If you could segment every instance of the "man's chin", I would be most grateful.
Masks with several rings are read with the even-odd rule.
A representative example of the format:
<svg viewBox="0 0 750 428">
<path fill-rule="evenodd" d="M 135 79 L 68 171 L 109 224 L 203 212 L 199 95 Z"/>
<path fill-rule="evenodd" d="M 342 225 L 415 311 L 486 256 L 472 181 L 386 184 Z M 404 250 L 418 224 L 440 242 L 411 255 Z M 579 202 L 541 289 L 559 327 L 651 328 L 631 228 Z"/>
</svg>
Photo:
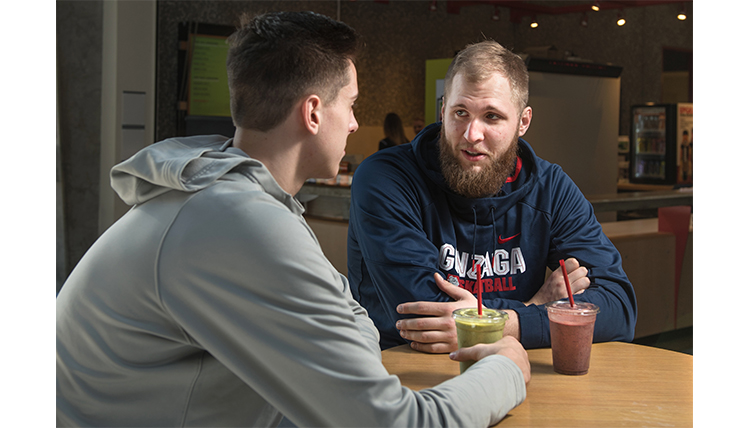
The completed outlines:
<svg viewBox="0 0 750 428">
<path fill-rule="evenodd" d="M 472 163 L 464 162 L 460 162 L 463 171 L 468 174 L 479 174 L 488 167 L 484 162 L 470 162 Z"/>
</svg>

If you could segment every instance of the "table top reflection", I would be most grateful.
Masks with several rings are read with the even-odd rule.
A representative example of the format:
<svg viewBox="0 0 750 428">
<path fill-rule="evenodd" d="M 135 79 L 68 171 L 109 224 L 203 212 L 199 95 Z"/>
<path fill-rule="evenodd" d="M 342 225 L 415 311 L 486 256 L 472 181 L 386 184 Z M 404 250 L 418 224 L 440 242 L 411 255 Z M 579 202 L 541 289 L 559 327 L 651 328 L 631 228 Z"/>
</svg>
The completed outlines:
<svg viewBox="0 0 750 428">
<path fill-rule="evenodd" d="M 581 376 L 567 376 L 553 372 L 551 348 L 528 350 L 532 376 L 527 388 L 527 397 L 523 403 L 508 413 L 496 427 L 578 427 L 693 426 L 693 359 L 692 355 L 646 346 L 617 342 L 593 344 L 589 374 Z M 412 350 L 407 344 L 382 351 L 383 363 L 389 373 L 397 375 L 404 386 L 418 390 L 432 387 L 459 374 L 459 364 L 449 359 L 448 354 L 426 354 Z"/>
</svg>

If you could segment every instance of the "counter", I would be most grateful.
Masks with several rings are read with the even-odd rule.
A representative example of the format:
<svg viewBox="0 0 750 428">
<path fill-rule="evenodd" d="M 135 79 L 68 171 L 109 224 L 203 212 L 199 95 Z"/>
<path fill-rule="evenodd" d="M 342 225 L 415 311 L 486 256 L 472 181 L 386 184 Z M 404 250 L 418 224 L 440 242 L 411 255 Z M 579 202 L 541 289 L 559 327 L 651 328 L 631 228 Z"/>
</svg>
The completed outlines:
<svg viewBox="0 0 750 428">
<path fill-rule="evenodd" d="M 296 196 L 299 201 L 305 206 L 305 216 L 315 218 L 336 221 L 344 221 L 348 222 L 349 216 L 349 210 L 351 199 L 351 189 L 350 184 L 329 185 L 325 184 L 305 183 L 300 191 Z"/>
<path fill-rule="evenodd" d="M 586 197 L 592 204 L 596 214 L 608 212 L 638 210 L 687 205 L 692 207 L 693 199 L 692 188 L 673 190 L 639 191 L 623 193 L 592 195 Z M 349 208 L 351 200 L 351 189 L 349 184 L 334 186 L 319 184 L 306 183 L 298 194 L 298 199 L 305 204 L 307 216 L 323 219 L 349 221 Z"/>
</svg>

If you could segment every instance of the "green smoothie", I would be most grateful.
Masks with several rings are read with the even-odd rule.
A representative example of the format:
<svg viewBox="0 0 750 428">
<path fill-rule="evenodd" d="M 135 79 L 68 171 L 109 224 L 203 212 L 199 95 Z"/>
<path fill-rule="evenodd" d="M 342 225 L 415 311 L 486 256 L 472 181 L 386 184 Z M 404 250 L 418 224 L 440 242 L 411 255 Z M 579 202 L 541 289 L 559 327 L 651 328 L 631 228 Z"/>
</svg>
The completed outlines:
<svg viewBox="0 0 750 428">
<path fill-rule="evenodd" d="M 506 312 L 500 310 L 486 309 L 482 308 L 482 316 L 479 315 L 477 308 L 464 308 L 453 311 L 453 317 L 456 324 L 458 348 L 468 347 L 482 343 L 492 343 L 500 340 L 503 336 L 504 326 L 508 316 Z M 476 361 L 462 361 L 460 364 L 460 372 L 462 373 L 472 365 Z"/>
</svg>

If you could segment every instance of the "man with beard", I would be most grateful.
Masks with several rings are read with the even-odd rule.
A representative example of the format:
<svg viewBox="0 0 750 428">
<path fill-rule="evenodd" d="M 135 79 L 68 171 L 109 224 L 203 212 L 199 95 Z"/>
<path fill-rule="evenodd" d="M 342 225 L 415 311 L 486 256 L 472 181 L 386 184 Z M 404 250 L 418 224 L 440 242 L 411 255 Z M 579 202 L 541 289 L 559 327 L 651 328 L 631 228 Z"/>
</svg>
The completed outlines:
<svg viewBox="0 0 750 428">
<path fill-rule="evenodd" d="M 636 316 L 636 301 L 633 288 L 621 266 L 621 257 L 596 220 L 592 206 L 560 167 L 537 157 L 529 144 L 521 138 L 530 126 L 532 111 L 528 104 L 528 73 L 522 59 L 492 40 L 468 46 L 456 55 L 446 75 L 442 122 L 428 126 L 409 144 L 368 157 L 358 168 L 353 179 L 348 242 L 348 275 L 354 297 L 366 308 L 380 332 L 382 349 L 409 342 L 414 349 L 433 353 L 452 352 L 457 348 L 455 326 L 451 314 L 454 309 L 477 306 L 476 294 L 481 287 L 484 307 L 505 310 L 509 315 L 504 334 L 518 338 L 526 348 L 550 346 L 549 325 L 544 303 L 568 297 L 559 261 L 564 260 L 577 301 L 594 303 L 600 307 L 593 341 L 629 341 L 633 339 Z M 481 268 L 479 282 L 474 266 Z"/>
</svg>

